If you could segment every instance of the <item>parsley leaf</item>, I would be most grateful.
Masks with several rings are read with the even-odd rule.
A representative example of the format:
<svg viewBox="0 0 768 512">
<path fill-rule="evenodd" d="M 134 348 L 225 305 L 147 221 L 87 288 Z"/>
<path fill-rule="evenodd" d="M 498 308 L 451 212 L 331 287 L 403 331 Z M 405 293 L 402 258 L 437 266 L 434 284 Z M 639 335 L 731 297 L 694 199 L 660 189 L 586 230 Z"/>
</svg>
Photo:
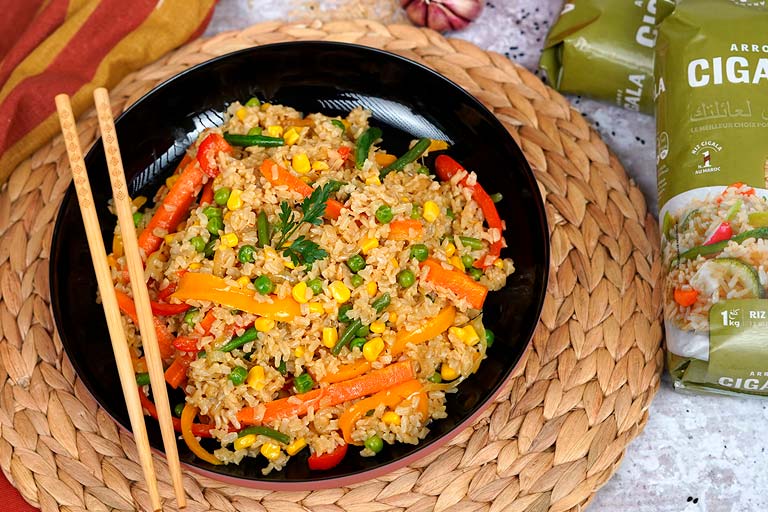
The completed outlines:
<svg viewBox="0 0 768 512">
<path fill-rule="evenodd" d="M 303 235 L 296 238 L 291 245 L 283 250 L 283 255 L 289 257 L 295 266 L 304 265 L 309 268 L 317 261 L 325 259 L 329 254 L 316 243 L 306 238 Z"/>
</svg>

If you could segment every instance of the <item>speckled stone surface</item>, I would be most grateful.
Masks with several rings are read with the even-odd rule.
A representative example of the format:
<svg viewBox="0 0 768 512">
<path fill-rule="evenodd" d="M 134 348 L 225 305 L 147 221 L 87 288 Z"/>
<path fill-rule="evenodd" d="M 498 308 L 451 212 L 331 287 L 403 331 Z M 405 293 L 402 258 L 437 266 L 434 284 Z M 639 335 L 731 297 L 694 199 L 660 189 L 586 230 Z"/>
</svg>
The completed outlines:
<svg viewBox="0 0 768 512">
<path fill-rule="evenodd" d="M 639 512 L 676 511 L 746 512 L 768 510 L 768 402 L 754 399 L 684 395 L 673 392 L 669 379 L 665 376 L 661 390 L 652 404 L 650 419 L 642 435 L 629 446 L 624 462 L 616 474 L 598 493 L 589 510 L 595 512 Z M 502 53 L 534 71 L 545 37 L 562 4 L 562 0 L 493 0 L 488 2 L 480 17 L 466 29 L 450 35 L 468 40 L 484 48 Z M 651 212 L 657 208 L 653 118 L 582 98 L 572 97 L 573 102 L 595 126 L 645 193 Z M 328 10 L 349 4 L 343 0 L 221 0 L 206 35 L 244 27 L 264 20 L 306 18 L 318 12 L 323 16 L 357 17 L 367 15 L 393 19 L 398 17 L 391 8 L 395 0 L 368 0 L 364 9 L 346 9 L 330 14 Z"/>
</svg>

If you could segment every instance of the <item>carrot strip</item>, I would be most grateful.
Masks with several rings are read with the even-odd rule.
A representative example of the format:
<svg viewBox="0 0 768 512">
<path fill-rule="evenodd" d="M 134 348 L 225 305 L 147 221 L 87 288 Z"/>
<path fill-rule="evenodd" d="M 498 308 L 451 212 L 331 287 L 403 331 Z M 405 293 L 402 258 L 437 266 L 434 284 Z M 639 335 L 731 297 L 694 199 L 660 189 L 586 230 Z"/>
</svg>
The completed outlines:
<svg viewBox="0 0 768 512">
<path fill-rule="evenodd" d="M 404 220 L 397 220 L 389 223 L 390 229 L 388 236 L 388 239 L 393 240 L 413 240 L 421 238 L 423 229 L 423 225 L 419 220 L 413 219 L 406 219 Z"/>
<path fill-rule="evenodd" d="M 422 384 L 417 380 L 409 380 L 393 386 L 357 402 L 345 411 L 339 418 L 339 428 L 341 429 L 345 442 L 349 444 L 356 444 L 352 438 L 352 432 L 357 421 L 365 414 L 369 411 L 376 409 L 381 404 L 388 408 L 393 408 L 401 402 L 412 395 L 422 391 Z"/>
<path fill-rule="evenodd" d="M 463 272 L 445 269 L 439 261 L 432 258 L 430 258 L 419 265 L 423 268 L 427 267 L 429 271 L 426 277 L 426 281 L 443 288 L 450 290 L 458 296 L 466 300 L 474 309 L 482 309 L 483 304 L 489 290 L 483 285 L 479 283 Z"/>
<path fill-rule="evenodd" d="M 412 331 L 408 331 L 402 330 L 397 333 L 395 342 L 392 347 L 391 351 L 393 357 L 397 357 L 405 349 L 408 344 L 412 344 L 416 345 L 429 340 L 445 332 L 453 323 L 456 315 L 456 311 L 455 307 L 451 305 L 446 307 L 436 316 L 418 328 Z"/>
<path fill-rule="evenodd" d="M 301 394 L 265 403 L 265 412 L 261 420 L 256 419 L 256 407 L 245 407 L 237 414 L 238 422 L 245 424 L 268 424 L 286 417 L 306 415 L 310 408 L 317 410 L 326 407 L 330 407 L 376 393 L 397 384 L 415 378 L 411 361 L 402 361 L 349 380 L 332 384 L 324 388 L 317 389 Z"/>
<path fill-rule="evenodd" d="M 181 173 L 194 159 L 193 157 L 188 154 L 190 153 L 185 153 L 181 161 L 174 171 L 173 175 L 177 175 Z"/>
<path fill-rule="evenodd" d="M 159 248 L 163 240 L 161 236 L 155 235 L 155 231 L 159 230 L 168 232 L 174 229 L 188 213 L 191 205 L 203 184 L 205 175 L 194 160 L 182 172 L 176 182 L 165 197 L 145 229 L 141 232 L 138 238 L 138 245 L 145 259 Z"/>
<path fill-rule="evenodd" d="M 696 289 L 684 290 L 677 287 L 674 291 L 673 296 L 676 303 L 683 307 L 687 307 L 691 306 L 696 303 L 699 293 Z"/>
<path fill-rule="evenodd" d="M 265 178 L 273 185 L 278 186 L 286 186 L 291 190 L 299 193 L 304 197 L 310 196 L 314 189 L 309 185 L 298 178 L 285 168 L 279 165 L 271 159 L 265 159 L 260 167 L 260 171 Z M 326 209 L 325 216 L 330 219 L 337 219 L 344 205 L 338 201 L 333 199 L 329 199 L 326 204 Z"/>
<path fill-rule="evenodd" d="M 199 203 L 201 205 L 211 204 L 214 199 L 213 180 L 209 180 L 204 186 L 202 192 Z"/>
<path fill-rule="evenodd" d="M 166 325 L 157 317 L 153 316 L 153 322 L 154 324 L 160 352 L 162 358 L 167 359 L 174 355 L 174 351 L 173 342 L 175 338 Z M 116 289 L 115 291 L 119 308 L 125 315 L 129 317 L 136 326 L 138 326 L 138 319 L 134 302 L 128 295 Z"/>
<path fill-rule="evenodd" d="M 336 372 L 332 374 L 328 374 L 320 380 L 320 382 L 329 383 L 335 383 L 351 379 L 367 373 L 371 368 L 371 363 L 366 360 L 362 359 L 361 360 L 345 365 L 340 366 Z"/>
<path fill-rule="evenodd" d="M 209 333 L 213 324 L 215 320 L 215 316 L 214 315 L 213 310 L 209 310 L 200 322 L 200 326 L 205 334 Z"/>
<path fill-rule="evenodd" d="M 164 375 L 167 383 L 174 389 L 178 388 L 187 378 L 187 370 L 193 359 L 188 356 L 178 356 L 166 370 Z"/>
</svg>

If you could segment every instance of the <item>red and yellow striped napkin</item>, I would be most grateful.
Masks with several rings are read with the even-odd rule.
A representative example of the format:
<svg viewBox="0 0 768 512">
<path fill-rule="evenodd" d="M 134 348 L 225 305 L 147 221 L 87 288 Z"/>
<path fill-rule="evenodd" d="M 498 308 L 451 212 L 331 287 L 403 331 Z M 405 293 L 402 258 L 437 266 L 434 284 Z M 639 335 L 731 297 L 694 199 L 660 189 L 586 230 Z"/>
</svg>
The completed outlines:
<svg viewBox="0 0 768 512">
<path fill-rule="evenodd" d="M 167 52 L 200 35 L 210 19 L 217 0 L 13 0 L 5 3 L 0 19 L 0 184 L 6 180 L 15 167 L 58 132 L 54 96 L 59 93 L 69 93 L 77 116 L 92 104 L 92 90 L 101 86 L 111 88 L 126 75 L 157 59 Z"/>
</svg>

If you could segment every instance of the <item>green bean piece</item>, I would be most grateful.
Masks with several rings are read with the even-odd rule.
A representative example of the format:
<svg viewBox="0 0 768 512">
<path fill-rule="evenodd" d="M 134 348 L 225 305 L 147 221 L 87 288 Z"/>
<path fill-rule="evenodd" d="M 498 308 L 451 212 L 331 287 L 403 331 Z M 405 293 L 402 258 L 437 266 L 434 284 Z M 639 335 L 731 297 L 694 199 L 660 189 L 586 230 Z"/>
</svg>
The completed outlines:
<svg viewBox="0 0 768 512">
<path fill-rule="evenodd" d="M 365 337 L 369 335 L 370 334 L 370 330 L 369 326 L 365 325 L 362 325 L 356 332 L 356 336 L 359 337 Z"/>
<path fill-rule="evenodd" d="M 258 126 L 253 126 L 255 127 L 250 128 L 247 133 L 248 136 L 262 135 L 263 130 L 262 127 Z"/>
<path fill-rule="evenodd" d="M 258 331 L 252 326 L 247 329 L 242 335 L 233 338 L 227 343 L 218 349 L 222 352 L 230 352 L 243 346 L 244 345 L 257 339 L 258 335 Z"/>
<path fill-rule="evenodd" d="M 401 171 L 406 165 L 415 161 L 429 148 L 431 141 L 429 138 L 422 138 L 408 151 L 394 162 L 380 171 L 380 178 L 382 179 L 392 171 Z"/>
<path fill-rule="evenodd" d="M 281 137 L 272 137 L 261 135 L 252 135 L 232 134 L 225 131 L 224 138 L 231 145 L 243 147 L 257 146 L 264 147 L 279 147 L 285 145 L 284 139 Z"/>
<path fill-rule="evenodd" d="M 739 244 L 751 238 L 760 239 L 768 239 L 768 227 L 762 227 L 756 229 L 750 230 L 734 236 L 730 240 L 726 240 L 708 245 L 694 247 L 682 253 L 672 264 L 672 267 L 681 260 L 694 259 L 700 256 L 706 256 L 716 254 L 724 250 L 728 243 L 732 241 Z"/>
<path fill-rule="evenodd" d="M 273 291 L 275 286 L 271 279 L 266 275 L 261 275 L 253 281 L 254 287 L 259 294 L 264 295 L 270 294 Z"/>
<path fill-rule="evenodd" d="M 231 194 L 231 189 L 228 187 L 222 187 L 217 189 L 214 193 L 214 202 L 219 205 L 222 206 L 226 205 L 229 198 Z"/>
<path fill-rule="evenodd" d="M 386 224 L 392 221 L 394 216 L 392 210 L 390 206 L 385 204 L 380 206 L 375 213 L 375 218 L 382 224 Z"/>
<path fill-rule="evenodd" d="M 338 312 L 338 318 L 339 322 L 344 323 L 348 323 L 352 320 L 346 314 L 354 308 L 351 304 L 344 304 L 339 307 Z"/>
<path fill-rule="evenodd" d="M 490 329 L 486 328 L 485 327 L 485 332 L 486 346 L 490 348 L 493 344 L 495 340 L 495 335 Z"/>
<path fill-rule="evenodd" d="M 250 245 L 243 245 L 238 251 L 238 260 L 242 263 L 253 263 L 255 260 L 254 254 L 256 250 L 254 246 Z"/>
<path fill-rule="evenodd" d="M 289 444 L 291 439 L 289 436 L 269 427 L 258 425 L 254 425 L 245 428 L 238 432 L 238 438 L 248 435 L 261 435 L 275 440 L 283 444 Z"/>
<path fill-rule="evenodd" d="M 483 249 L 484 245 L 482 241 L 476 238 L 464 236 L 459 236 L 459 239 L 464 246 L 476 250 Z"/>
<path fill-rule="evenodd" d="M 258 107 L 261 105 L 261 101 L 256 97 L 251 97 L 245 104 L 246 107 Z"/>
<path fill-rule="evenodd" d="M 213 257 L 215 250 L 215 244 L 217 240 L 217 238 L 212 237 L 205 245 L 203 251 L 205 258 L 209 258 Z"/>
<path fill-rule="evenodd" d="M 377 140 L 382 137 L 382 130 L 376 127 L 370 127 L 366 130 L 365 130 L 358 140 L 355 149 L 355 163 L 357 168 L 361 169 L 367 158 L 372 145 Z"/>
<path fill-rule="evenodd" d="M 451 207 L 447 207 L 449 208 L 446 208 L 446 213 L 445 211 L 446 217 L 447 217 L 451 219 L 455 219 L 455 214 Z"/>
<path fill-rule="evenodd" d="M 294 387 L 298 393 L 304 393 L 310 390 L 314 387 L 315 383 L 312 377 L 309 373 L 303 373 L 294 379 Z"/>
<path fill-rule="evenodd" d="M 194 328 L 197 321 L 199 311 L 197 308 L 193 308 L 186 311 L 184 315 L 183 320 L 190 328 Z"/>
<path fill-rule="evenodd" d="M 364 278 L 361 276 L 357 274 L 353 274 L 350 280 L 353 287 L 356 288 L 360 286 L 364 283 Z"/>
<path fill-rule="evenodd" d="M 420 262 L 424 262 L 429 256 L 429 250 L 426 245 L 422 244 L 413 244 L 410 249 L 410 257 L 416 259 Z"/>
<path fill-rule="evenodd" d="M 248 370 L 244 367 L 240 366 L 236 366 L 236 367 L 232 369 L 229 375 L 229 379 L 234 385 L 238 385 L 242 384 L 245 380 L 247 376 Z"/>
<path fill-rule="evenodd" d="M 281 360 L 280 364 L 277 367 L 278 372 L 282 375 L 286 375 L 287 371 L 287 367 L 286 362 L 285 360 Z"/>
<path fill-rule="evenodd" d="M 380 314 L 385 309 L 389 306 L 391 302 L 391 298 L 389 293 L 385 293 L 372 302 L 371 305 L 376 312 Z"/>
<path fill-rule="evenodd" d="M 503 195 L 500 193 L 493 193 L 495 194 L 491 194 L 490 197 L 494 204 L 495 203 L 499 203 L 502 199 L 503 201 Z"/>
<path fill-rule="evenodd" d="M 257 243 L 258 247 L 262 248 L 270 244 L 270 227 L 268 219 L 266 212 L 263 210 L 258 213 L 257 219 Z"/>
<path fill-rule="evenodd" d="M 396 278 L 399 285 L 404 288 L 407 288 L 411 286 L 415 283 L 415 274 L 409 269 L 404 269 L 397 274 Z"/>
<path fill-rule="evenodd" d="M 178 417 L 180 418 L 182 413 L 185 406 L 185 403 L 181 402 L 175 405 L 173 411 L 174 416 Z"/>
<path fill-rule="evenodd" d="M 199 236 L 194 236 L 196 237 L 192 237 L 189 241 L 197 253 L 198 252 L 203 252 L 205 248 L 206 243 L 204 239 L 203 238 Z"/>
<path fill-rule="evenodd" d="M 141 373 L 137 373 L 136 376 L 136 381 L 139 386 L 142 386 L 149 385 L 150 381 L 149 373 L 145 372 Z"/>
<path fill-rule="evenodd" d="M 337 119 L 332 119 L 331 122 L 334 126 L 338 128 L 342 133 L 346 132 L 346 127 L 342 121 Z"/>
<path fill-rule="evenodd" d="M 213 235 L 218 235 L 220 231 L 224 231 L 224 225 L 222 217 L 213 217 L 208 220 L 207 226 L 207 230 Z"/>
<path fill-rule="evenodd" d="M 362 325 L 362 321 L 359 319 L 353 319 L 350 323 L 346 330 L 344 332 L 339 338 L 336 344 L 331 350 L 333 355 L 338 355 L 344 347 L 350 343 L 354 339 L 356 332 Z"/>
<path fill-rule="evenodd" d="M 134 212 L 132 218 L 133 218 L 134 226 L 138 227 L 143 219 L 144 214 L 139 212 Z"/>
<path fill-rule="evenodd" d="M 356 337 L 351 341 L 349 346 L 350 350 L 359 349 L 361 352 L 367 340 L 365 338 L 361 337 L 357 336 L 359 337 Z"/>
<path fill-rule="evenodd" d="M 472 277 L 475 281 L 479 281 L 480 279 L 483 275 L 483 271 L 478 268 L 472 267 L 468 269 L 468 273 L 470 277 Z"/>
<path fill-rule="evenodd" d="M 374 453 L 379 453 L 383 448 L 383 440 L 378 435 L 374 434 L 365 440 L 364 444 L 367 449 Z"/>
<path fill-rule="evenodd" d="M 197 359 L 205 358 L 206 356 L 206 351 L 204 350 L 200 350 L 197 354 Z"/>
</svg>

